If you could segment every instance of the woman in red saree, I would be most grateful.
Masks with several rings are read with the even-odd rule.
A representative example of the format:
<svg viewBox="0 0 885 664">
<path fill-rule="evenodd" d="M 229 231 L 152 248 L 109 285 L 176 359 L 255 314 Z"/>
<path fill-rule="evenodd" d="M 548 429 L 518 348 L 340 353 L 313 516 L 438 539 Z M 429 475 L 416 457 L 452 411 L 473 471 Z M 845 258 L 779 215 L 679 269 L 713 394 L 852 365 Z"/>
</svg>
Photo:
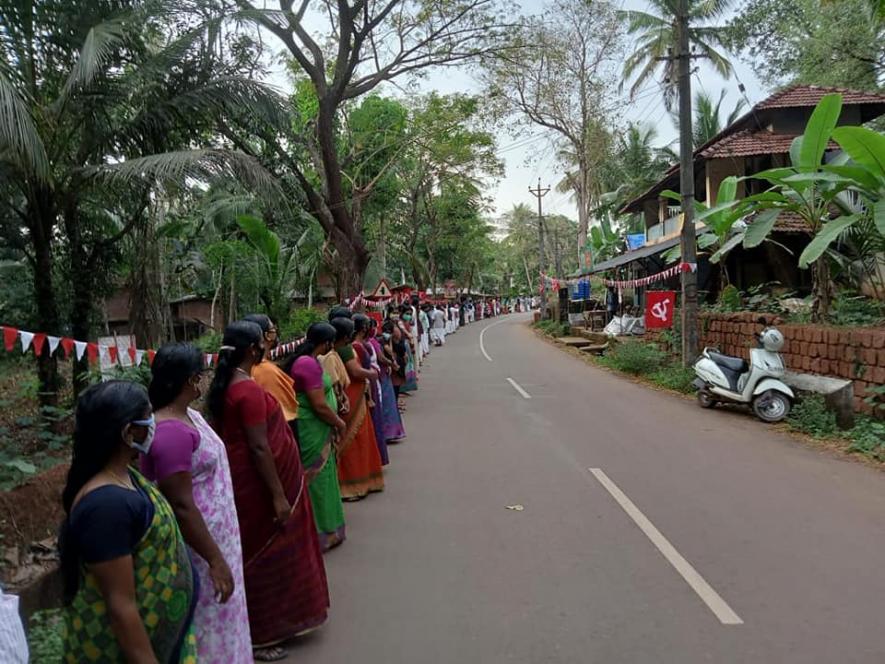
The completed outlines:
<svg viewBox="0 0 885 664">
<path fill-rule="evenodd" d="M 345 433 L 338 443 L 338 460 L 339 482 L 342 500 L 353 501 L 365 498 L 369 493 L 384 491 L 384 480 L 380 455 L 366 397 L 367 381 L 379 377 L 375 369 L 363 369 L 363 357 L 357 353 L 366 353 L 361 344 L 352 344 L 354 325 L 350 319 L 336 318 L 331 321 L 337 332 L 335 349 L 344 363 L 351 381 L 346 390 L 351 409 L 343 415 L 347 428 Z"/>
<path fill-rule="evenodd" d="M 208 401 L 209 411 L 227 450 L 243 548 L 244 581 L 255 660 L 272 661 L 284 658 L 287 652 L 277 646 L 285 641 L 319 627 L 326 621 L 329 599 L 326 575 L 299 451 L 277 400 L 251 379 L 251 370 L 264 356 L 264 339 L 260 326 L 250 322 L 235 322 L 226 329 Z"/>
</svg>

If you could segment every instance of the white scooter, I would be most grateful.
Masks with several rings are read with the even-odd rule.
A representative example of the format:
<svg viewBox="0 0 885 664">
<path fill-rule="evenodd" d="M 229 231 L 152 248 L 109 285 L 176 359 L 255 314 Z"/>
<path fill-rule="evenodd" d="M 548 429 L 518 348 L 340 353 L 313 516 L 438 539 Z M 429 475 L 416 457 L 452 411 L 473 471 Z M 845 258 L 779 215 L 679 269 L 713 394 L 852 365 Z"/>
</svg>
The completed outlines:
<svg viewBox="0 0 885 664">
<path fill-rule="evenodd" d="M 697 396 L 699 406 L 710 409 L 720 402 L 750 404 L 757 417 L 765 422 L 774 423 L 783 420 L 789 414 L 794 396 L 793 390 L 781 380 L 785 373 L 785 366 L 779 353 L 785 341 L 781 332 L 773 327 L 766 327 L 757 337 L 760 346 L 750 350 L 750 364 L 743 359 L 720 354 L 717 349 L 706 348 L 694 366 L 697 377 L 693 384 L 698 389 Z M 763 318 L 760 323 L 766 324 Z"/>
</svg>

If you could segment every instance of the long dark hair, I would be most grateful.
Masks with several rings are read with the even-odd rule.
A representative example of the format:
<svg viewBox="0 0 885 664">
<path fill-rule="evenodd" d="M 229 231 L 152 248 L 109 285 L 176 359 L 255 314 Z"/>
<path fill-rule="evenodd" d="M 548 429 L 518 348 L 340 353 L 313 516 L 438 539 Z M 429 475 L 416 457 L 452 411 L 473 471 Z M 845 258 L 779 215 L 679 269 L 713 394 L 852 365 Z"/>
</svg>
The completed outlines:
<svg viewBox="0 0 885 664">
<path fill-rule="evenodd" d="M 324 343 L 332 343 L 336 340 L 337 333 L 336 329 L 330 323 L 322 322 L 317 322 L 310 325 L 307 331 L 305 340 L 295 348 L 292 354 L 286 362 L 284 369 L 287 374 L 291 375 L 292 368 L 297 359 L 303 356 L 312 354 L 318 346 Z"/>
<path fill-rule="evenodd" d="M 354 333 L 357 334 L 364 333 L 362 332 L 368 333 L 370 327 L 370 323 L 371 319 L 367 316 L 363 314 L 354 314 L 353 318 L 354 328 Z"/>
<path fill-rule="evenodd" d="M 158 350 L 151 366 L 151 380 L 148 390 L 149 397 L 154 410 L 158 410 L 173 402 L 179 395 L 189 379 L 201 373 L 204 367 L 203 353 L 193 345 L 185 343 L 173 343 L 164 345 Z"/>
<path fill-rule="evenodd" d="M 260 326 L 254 322 L 238 321 L 229 325 L 225 330 L 212 383 L 209 392 L 207 401 L 208 411 L 217 426 L 221 426 L 225 395 L 236 369 L 244 360 L 248 351 L 252 348 L 260 345 L 263 334 Z"/>
<path fill-rule="evenodd" d="M 142 419 L 150 408 L 149 396 L 142 385 L 126 381 L 115 380 L 98 384 L 89 388 L 81 394 L 77 403 L 73 436 L 73 447 L 71 464 L 62 494 L 62 505 L 67 516 L 62 524 L 59 540 L 65 601 L 69 603 L 77 592 L 79 585 L 80 568 L 78 551 L 71 544 L 69 534 L 69 518 L 75 498 L 84 486 L 108 464 L 124 443 L 122 435 L 123 429 L 133 421 Z"/>
<path fill-rule="evenodd" d="M 334 319 L 339 318 L 352 319 L 354 315 L 352 311 L 349 307 L 339 305 L 334 307 L 329 311 L 328 318 L 329 322 L 332 322 Z"/>
<path fill-rule="evenodd" d="M 336 329 L 336 342 L 346 339 L 352 342 L 355 327 L 353 321 L 348 318 L 339 317 L 331 320 L 331 325 Z"/>
<path fill-rule="evenodd" d="M 264 314 L 250 314 L 243 317 L 243 321 L 251 322 L 259 325 L 263 333 L 267 333 L 271 328 L 271 321 L 270 317 Z"/>
</svg>

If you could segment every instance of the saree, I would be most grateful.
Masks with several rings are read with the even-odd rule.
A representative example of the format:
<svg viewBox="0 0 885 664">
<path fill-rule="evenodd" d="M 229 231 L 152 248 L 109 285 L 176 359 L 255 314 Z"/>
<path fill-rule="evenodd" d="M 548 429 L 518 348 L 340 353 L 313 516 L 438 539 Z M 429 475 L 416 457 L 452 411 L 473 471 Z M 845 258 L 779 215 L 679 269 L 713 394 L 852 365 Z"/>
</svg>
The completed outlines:
<svg viewBox="0 0 885 664">
<path fill-rule="evenodd" d="M 312 504 L 316 526 L 322 551 L 327 551 L 345 540 L 345 522 L 337 473 L 336 458 L 332 443 L 333 432 L 332 427 L 317 416 L 312 407 L 300 375 L 298 363 L 292 369 L 299 406 L 298 426 L 301 456 L 308 482 L 309 496 Z M 331 377 L 318 366 L 322 376 L 322 382 L 326 403 L 334 413 L 338 410 Z"/>
<path fill-rule="evenodd" d="M 314 629 L 326 622 L 329 604 L 328 584 L 299 451 L 291 430 L 276 399 L 251 380 L 243 380 L 230 385 L 226 393 L 222 432 L 229 462 L 243 549 L 245 589 L 253 647 L 260 648 L 272 646 Z M 291 508 L 289 519 L 282 525 L 275 522 L 272 496 L 254 464 L 245 429 L 260 424 L 266 425 L 267 440 L 276 470 Z"/>
<path fill-rule="evenodd" d="M 350 410 L 344 417 L 347 428 L 344 436 L 339 443 L 338 466 L 338 476 L 342 499 L 347 500 L 357 500 L 365 497 L 371 492 L 379 492 L 384 490 L 384 481 L 380 454 L 378 448 L 366 398 L 366 381 L 351 377 L 351 383 L 347 386 L 346 391 L 350 404 Z M 347 362 L 357 356 L 362 364 L 362 358 L 357 355 L 359 351 L 366 352 L 360 347 L 358 352 L 353 346 L 348 345 L 337 350 L 343 362 Z"/>
<path fill-rule="evenodd" d="M 405 352 L 406 359 L 405 370 L 405 381 L 401 388 L 401 392 L 410 392 L 418 389 L 417 377 L 417 373 L 415 365 L 414 356 L 410 343 L 406 343 Z"/>
<path fill-rule="evenodd" d="M 381 409 L 383 435 L 387 443 L 401 441 L 406 435 L 399 410 L 393 383 L 389 368 L 382 366 L 379 384 L 382 392 Z"/>
<path fill-rule="evenodd" d="M 370 379 L 368 383 L 370 402 L 369 407 L 382 466 L 390 464 L 386 440 L 383 430 L 383 422 L 381 414 L 382 402 L 382 396 L 378 379 Z M 362 360 L 363 369 L 374 369 L 380 373 L 380 366 L 377 361 L 377 354 L 380 350 L 380 346 L 376 349 L 374 344 L 378 342 L 373 339 L 368 339 L 362 345 L 365 350 L 365 356 Z"/>
<path fill-rule="evenodd" d="M 197 662 L 197 644 L 192 623 L 198 592 L 187 547 L 179 530 L 173 510 L 161 493 L 136 471 L 130 469 L 130 475 L 138 490 L 145 494 L 154 506 L 154 515 L 144 535 L 132 554 L 136 584 L 136 601 L 141 618 L 158 661 L 163 663 L 193 664 Z M 84 567 L 78 592 L 65 612 L 64 641 L 65 661 L 71 664 L 84 663 L 116 663 L 124 660 L 107 616 L 107 606 L 94 576 Z"/>
</svg>

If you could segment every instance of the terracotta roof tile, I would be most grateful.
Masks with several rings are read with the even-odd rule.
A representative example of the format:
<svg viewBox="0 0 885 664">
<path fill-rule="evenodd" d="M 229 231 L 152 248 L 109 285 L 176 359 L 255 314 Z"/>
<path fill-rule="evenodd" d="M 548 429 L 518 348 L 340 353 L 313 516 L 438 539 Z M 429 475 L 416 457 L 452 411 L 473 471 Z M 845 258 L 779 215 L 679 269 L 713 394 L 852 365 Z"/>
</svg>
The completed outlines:
<svg viewBox="0 0 885 664">
<path fill-rule="evenodd" d="M 766 131 L 752 131 L 747 129 L 724 137 L 720 140 L 702 149 L 698 154 L 706 158 L 717 158 L 740 157 L 770 154 L 787 154 L 796 136 L 792 134 L 776 134 Z M 836 142 L 830 141 L 829 149 L 838 149 Z"/>
<path fill-rule="evenodd" d="M 803 233 L 808 232 L 809 228 L 804 219 L 796 213 L 791 211 L 783 211 L 778 217 L 773 230 L 777 232 L 786 233 Z M 754 216 L 746 219 L 748 223 L 752 224 Z"/>
<path fill-rule="evenodd" d="M 843 97 L 843 105 L 864 104 L 885 104 L 885 94 L 880 93 L 860 91 L 843 88 L 805 85 L 797 85 L 785 89 L 772 95 L 755 106 L 755 110 L 796 107 L 805 107 L 816 106 L 823 96 L 832 93 L 840 93 Z"/>
</svg>

